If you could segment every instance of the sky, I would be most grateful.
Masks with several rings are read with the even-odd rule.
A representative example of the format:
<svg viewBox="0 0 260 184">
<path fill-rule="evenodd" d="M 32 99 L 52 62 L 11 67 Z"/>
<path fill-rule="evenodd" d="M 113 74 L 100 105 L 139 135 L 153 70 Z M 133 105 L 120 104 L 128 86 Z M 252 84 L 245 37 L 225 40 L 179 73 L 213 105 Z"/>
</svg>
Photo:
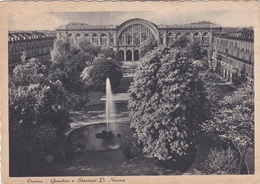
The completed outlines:
<svg viewBox="0 0 260 184">
<path fill-rule="evenodd" d="M 9 14 L 9 30 L 52 30 L 56 29 L 59 25 L 65 25 L 72 22 L 86 23 L 92 25 L 119 25 L 125 21 L 129 19 L 136 18 L 140 18 L 145 19 L 154 23 L 158 25 L 162 24 L 166 25 L 179 24 L 184 24 L 201 21 L 209 21 L 217 24 L 224 27 L 248 27 L 254 25 L 253 12 L 246 10 L 231 10 L 197 11 L 161 11 L 135 12 L 131 11 L 127 12 L 126 11 L 122 12 L 117 11 L 105 12 L 52 12 L 40 13 L 42 12 L 34 13 L 15 13 Z"/>
</svg>

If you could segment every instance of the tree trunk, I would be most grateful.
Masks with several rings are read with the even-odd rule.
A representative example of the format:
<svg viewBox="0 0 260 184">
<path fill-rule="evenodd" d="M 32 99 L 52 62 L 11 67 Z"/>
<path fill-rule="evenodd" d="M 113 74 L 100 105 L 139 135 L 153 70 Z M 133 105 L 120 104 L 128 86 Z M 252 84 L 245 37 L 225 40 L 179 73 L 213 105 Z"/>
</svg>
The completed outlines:
<svg viewBox="0 0 260 184">
<path fill-rule="evenodd" d="M 243 165 L 245 164 L 245 160 L 246 150 L 248 148 L 244 148 L 243 152 L 242 150 L 238 151 L 240 152 L 240 157 L 239 168 L 239 172 L 240 174 L 244 174 L 243 171 Z M 247 174 L 249 172 L 247 168 L 246 167 L 247 170 Z"/>
<path fill-rule="evenodd" d="M 247 162 L 246 163 L 246 159 L 244 159 L 245 165 L 247 170 L 247 174 L 250 174 L 250 170 Z"/>
<path fill-rule="evenodd" d="M 243 153 L 240 153 L 240 157 L 239 166 L 239 174 L 242 174 L 242 169 L 244 158 L 244 157 Z"/>
</svg>

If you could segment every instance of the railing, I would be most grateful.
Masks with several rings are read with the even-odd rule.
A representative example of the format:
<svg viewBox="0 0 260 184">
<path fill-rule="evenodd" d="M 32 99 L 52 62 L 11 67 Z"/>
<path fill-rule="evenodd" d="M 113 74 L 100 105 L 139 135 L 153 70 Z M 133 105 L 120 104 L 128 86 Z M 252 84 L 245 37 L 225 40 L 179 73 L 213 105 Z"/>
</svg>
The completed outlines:
<svg viewBox="0 0 260 184">
<path fill-rule="evenodd" d="M 188 24 L 184 25 L 158 25 L 158 28 L 222 28 L 218 25 L 214 24 Z"/>
<path fill-rule="evenodd" d="M 74 26 L 70 25 L 68 26 L 61 26 L 57 28 L 57 30 L 68 29 L 115 29 L 118 27 L 115 25 L 86 25 L 82 26 L 80 25 L 76 25 Z"/>
<path fill-rule="evenodd" d="M 9 36 L 8 38 L 8 42 L 18 41 L 29 40 L 45 39 L 51 38 L 55 38 L 57 36 L 50 35 L 46 35 L 44 36 L 14 36 L 16 37 Z"/>
</svg>

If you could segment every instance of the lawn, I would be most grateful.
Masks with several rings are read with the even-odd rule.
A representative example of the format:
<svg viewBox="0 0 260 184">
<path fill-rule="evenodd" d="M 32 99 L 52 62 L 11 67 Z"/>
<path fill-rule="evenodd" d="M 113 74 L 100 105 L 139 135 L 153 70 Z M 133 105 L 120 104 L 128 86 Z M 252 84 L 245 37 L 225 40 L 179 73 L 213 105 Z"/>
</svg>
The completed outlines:
<svg viewBox="0 0 260 184">
<path fill-rule="evenodd" d="M 106 151 L 88 151 L 83 154 L 78 156 L 74 159 L 65 161 L 59 164 L 54 165 L 49 171 L 46 175 L 53 176 L 119 176 L 126 175 L 130 176 L 139 175 L 178 175 L 182 173 L 183 167 L 183 163 L 177 165 L 173 162 L 171 166 L 167 165 L 162 162 L 155 159 L 146 157 L 141 155 L 133 159 L 126 159 L 120 150 L 108 150 Z"/>
</svg>

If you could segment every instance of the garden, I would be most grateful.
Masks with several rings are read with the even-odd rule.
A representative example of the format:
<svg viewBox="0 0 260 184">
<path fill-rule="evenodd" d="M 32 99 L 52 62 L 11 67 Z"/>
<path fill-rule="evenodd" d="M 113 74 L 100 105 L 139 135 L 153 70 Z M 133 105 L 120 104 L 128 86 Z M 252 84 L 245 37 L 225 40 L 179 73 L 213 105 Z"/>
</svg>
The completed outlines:
<svg viewBox="0 0 260 184">
<path fill-rule="evenodd" d="M 254 174 L 254 119 L 253 90 L 251 86 L 243 85 L 235 87 L 224 81 L 216 75 L 208 65 L 206 50 L 196 43 L 192 44 L 182 37 L 169 48 L 158 47 L 153 40 L 142 46 L 142 56 L 137 64 L 131 64 L 130 69 L 134 69 L 134 75 L 124 75 L 123 68 L 129 68 L 117 60 L 117 53 L 110 48 L 101 48 L 83 41 L 77 46 L 71 45 L 67 39 L 55 40 L 51 61 L 41 61 L 36 59 L 24 60 L 13 69 L 9 76 L 9 118 L 10 140 L 10 176 L 79 176 L 162 175 L 201 174 Z M 109 79 L 113 101 L 108 103 L 107 79 Z M 115 110 L 111 112 L 112 102 Z"/>
</svg>

